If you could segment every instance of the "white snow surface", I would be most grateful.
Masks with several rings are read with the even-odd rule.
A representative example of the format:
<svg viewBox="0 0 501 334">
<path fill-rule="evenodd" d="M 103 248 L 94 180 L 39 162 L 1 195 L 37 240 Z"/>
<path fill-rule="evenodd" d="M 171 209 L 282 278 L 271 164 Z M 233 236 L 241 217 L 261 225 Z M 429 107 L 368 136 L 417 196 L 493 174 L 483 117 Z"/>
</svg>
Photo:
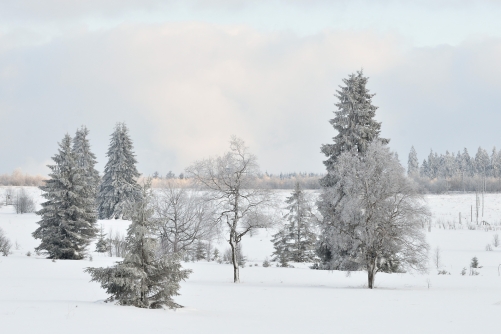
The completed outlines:
<svg viewBox="0 0 501 334">
<path fill-rule="evenodd" d="M 174 299 L 185 308 L 175 310 L 151 310 L 120 306 L 102 302 L 108 297 L 97 283 L 89 283 L 90 276 L 82 271 L 88 266 L 109 266 L 119 259 L 91 252 L 94 261 L 51 261 L 35 255 L 33 250 L 39 243 L 30 235 L 37 227 L 38 216 L 34 214 L 16 215 L 11 205 L 0 208 L 0 226 L 13 243 L 17 242 L 19 246 L 9 257 L 0 257 L 0 333 L 265 333 L 458 333 L 499 332 L 501 307 L 501 278 L 498 273 L 498 267 L 501 263 L 501 247 L 486 252 L 486 244 L 491 243 L 495 230 L 469 230 L 465 227 L 470 218 L 470 204 L 475 211 L 475 194 L 470 194 L 426 196 L 435 221 L 431 231 L 426 233 L 431 249 L 440 246 L 442 258 L 442 269 L 449 271 L 451 275 L 438 275 L 431 259 L 429 273 L 377 274 L 375 290 L 366 289 L 366 272 L 355 272 L 348 276 L 344 272 L 311 270 L 304 264 L 294 264 L 295 268 L 261 267 L 262 260 L 272 252 L 271 237 L 274 231 L 261 230 L 251 237 L 244 237 L 243 248 L 252 265 L 241 269 L 241 284 L 232 284 L 232 266 L 210 262 L 183 263 L 185 267 L 193 269 L 193 273 L 187 281 L 181 283 L 181 295 Z M 487 194 L 485 198 L 484 219 L 496 228 L 501 220 L 501 194 Z M 478 276 L 460 275 L 461 269 L 468 266 L 473 256 L 477 256 L 482 267 Z M 110 227 L 125 234 L 128 221 L 100 221 L 107 232 Z M 40 204 L 42 200 L 38 189 L 30 188 Z M 464 218 L 462 229 L 458 222 L 459 210 Z M 222 251 L 227 247 L 222 239 L 218 247 Z M 280 196 L 286 196 L 289 192 L 279 192 Z M 34 253 L 30 257 L 26 256 L 27 251 Z"/>
</svg>

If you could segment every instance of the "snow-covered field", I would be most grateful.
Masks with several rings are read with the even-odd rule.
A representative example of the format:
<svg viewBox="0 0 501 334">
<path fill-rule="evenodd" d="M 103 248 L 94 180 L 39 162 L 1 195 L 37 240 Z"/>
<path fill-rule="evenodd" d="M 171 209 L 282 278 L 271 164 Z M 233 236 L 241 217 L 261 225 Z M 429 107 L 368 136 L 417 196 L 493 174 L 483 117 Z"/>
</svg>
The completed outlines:
<svg viewBox="0 0 501 334">
<path fill-rule="evenodd" d="M 0 257 L 0 333 L 269 333 L 467 333 L 498 332 L 501 327 L 499 316 L 501 312 L 501 277 L 498 273 L 498 267 L 501 263 L 501 247 L 486 252 L 486 244 L 491 243 L 495 230 L 468 230 L 471 204 L 475 211 L 475 194 L 470 194 L 427 196 L 434 223 L 430 232 L 426 232 L 431 248 L 441 247 L 442 269 L 449 271 L 452 275 L 437 275 L 437 269 L 430 269 L 429 274 L 377 274 L 375 290 L 366 289 L 366 273 L 356 272 L 347 277 L 344 272 L 314 271 L 303 265 L 287 268 L 245 266 L 241 271 L 241 284 L 232 284 L 232 269 L 230 265 L 202 262 L 183 264 L 194 272 L 182 285 L 181 294 L 175 300 L 186 307 L 178 310 L 147 310 L 104 303 L 105 293 L 96 283 L 89 283 L 90 276 L 82 271 L 87 266 L 108 266 L 118 259 L 92 253 L 94 261 L 51 261 L 35 255 L 26 256 L 39 242 L 31 237 L 38 218 L 35 214 L 16 215 L 10 205 L 0 208 L 0 226 L 18 247 L 9 257 Z M 270 238 L 274 231 L 261 230 L 258 234 L 244 238 L 243 249 L 252 264 L 259 263 L 273 251 Z M 501 194 L 487 194 L 485 198 L 484 218 L 493 228 L 501 222 Z M 482 267 L 478 276 L 460 275 L 462 268 L 469 267 L 472 256 L 477 256 Z M 125 232 L 127 221 L 102 221 L 106 228 Z M 40 191 L 35 188 L 31 189 L 41 203 Z M 462 212 L 462 225 L 458 223 L 459 212 Z M 226 248 L 222 240 L 220 251 Z"/>
</svg>

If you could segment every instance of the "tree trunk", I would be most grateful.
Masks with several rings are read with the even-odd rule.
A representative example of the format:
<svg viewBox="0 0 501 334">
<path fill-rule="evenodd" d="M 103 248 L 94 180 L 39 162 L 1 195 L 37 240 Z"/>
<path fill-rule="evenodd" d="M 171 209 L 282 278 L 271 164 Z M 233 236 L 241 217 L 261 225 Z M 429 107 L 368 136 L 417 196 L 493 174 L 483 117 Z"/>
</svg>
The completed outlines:
<svg viewBox="0 0 501 334">
<path fill-rule="evenodd" d="M 368 265 L 367 271 L 368 273 L 368 285 L 369 289 L 373 289 L 374 285 L 375 278 L 376 272 L 376 267 L 375 260 L 371 260 Z"/>
<path fill-rule="evenodd" d="M 238 262 L 236 254 L 237 246 L 238 244 L 235 242 L 234 241 L 232 237 L 230 237 L 230 244 L 232 252 L 232 260 L 234 271 L 234 283 L 239 283 L 239 269 Z"/>
</svg>

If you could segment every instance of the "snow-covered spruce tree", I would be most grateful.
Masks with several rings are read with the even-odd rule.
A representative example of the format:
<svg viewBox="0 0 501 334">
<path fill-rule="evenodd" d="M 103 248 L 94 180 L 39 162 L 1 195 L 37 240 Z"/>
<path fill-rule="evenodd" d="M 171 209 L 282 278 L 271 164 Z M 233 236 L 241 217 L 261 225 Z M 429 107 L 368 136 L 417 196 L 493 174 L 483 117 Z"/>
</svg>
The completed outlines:
<svg viewBox="0 0 501 334">
<path fill-rule="evenodd" d="M 272 261 L 278 261 L 282 267 L 288 267 L 288 263 L 291 259 L 291 255 L 289 237 L 285 228 L 286 227 L 282 227 L 277 233 L 273 235 L 272 242 L 274 247 L 274 251 L 272 254 Z"/>
<path fill-rule="evenodd" d="M 41 243 L 35 250 L 48 254 L 50 259 L 84 259 L 86 248 L 89 244 L 91 239 L 95 237 L 97 230 L 95 226 L 96 222 L 95 199 L 89 189 L 85 175 L 86 171 L 77 164 L 77 157 L 71 146 L 71 137 L 67 134 L 59 145 L 59 152 L 52 158 L 56 164 L 47 166 L 52 170 L 50 177 L 40 189 L 44 192 L 42 196 L 48 200 L 42 204 L 42 209 L 36 213 L 41 216 L 40 226 L 33 233 L 34 239 L 41 239 Z"/>
<path fill-rule="evenodd" d="M 327 158 L 324 162 L 328 173 L 320 181 L 324 193 L 335 185 L 337 181 L 334 177 L 334 174 L 329 172 L 335 168 L 337 159 L 342 153 L 348 151 L 363 154 L 371 142 L 378 141 L 384 144 L 388 143 L 389 139 L 379 138 L 381 123 L 374 120 L 377 107 L 372 104 L 372 99 L 375 94 L 370 94 L 366 86 L 369 78 L 364 76 L 362 71 L 349 75 L 348 79 L 343 79 L 345 86 L 341 86 L 336 95 L 339 101 L 336 105 L 338 110 L 334 111 L 335 117 L 329 121 L 338 134 L 333 138 L 334 144 L 323 144 L 320 151 L 325 154 Z M 321 230 L 317 248 L 317 255 L 319 256 L 324 268 L 329 269 L 328 266 L 332 259 L 332 255 L 325 236 L 331 233 L 327 230 Z M 333 210 L 327 206 L 322 206 L 318 208 L 323 219 L 329 220 Z M 323 227 L 329 229 L 328 225 L 322 225 Z"/>
<path fill-rule="evenodd" d="M 490 159 L 488 154 L 487 151 L 479 147 L 474 160 L 474 166 L 476 174 L 483 177 L 489 176 Z"/>
<path fill-rule="evenodd" d="M 345 86 L 340 86 L 336 96 L 339 101 L 335 106 L 339 109 L 334 112 L 335 117 L 329 121 L 338 134 L 333 138 L 334 144 L 323 144 L 320 151 L 325 154 L 327 159 L 324 163 L 328 171 L 334 168 L 338 156 L 344 152 L 354 150 L 360 154 L 364 153 L 368 145 L 373 141 L 377 139 L 386 144 L 390 141 L 387 139 L 379 138 L 381 123 L 374 120 L 377 107 L 372 104 L 372 99 L 375 94 L 370 94 L 366 86 L 367 82 L 369 78 L 364 76 L 362 71 L 349 75 L 348 79 L 343 79 Z M 321 180 L 322 187 L 331 187 L 335 182 L 329 173 Z"/>
<path fill-rule="evenodd" d="M 77 130 L 74 138 L 73 139 L 73 151 L 76 156 L 76 161 L 78 166 L 83 169 L 83 174 L 82 176 L 86 178 L 85 184 L 89 193 L 89 197 L 96 198 L 99 185 L 101 181 L 100 179 L 99 172 L 95 169 L 96 161 L 96 157 L 90 148 L 90 144 L 88 138 L 89 131 L 84 125 L 81 128 Z"/>
<path fill-rule="evenodd" d="M 285 217 L 288 222 L 274 237 L 273 241 L 275 249 L 274 255 L 280 262 L 312 262 L 315 258 L 315 250 L 317 237 L 313 230 L 312 221 L 313 218 L 311 201 L 305 192 L 301 188 L 297 182 L 295 188 L 291 194 L 286 200 L 288 212 Z"/>
<path fill-rule="evenodd" d="M 408 161 L 408 170 L 407 172 L 408 176 L 418 176 L 419 174 L 419 163 L 416 150 L 415 150 L 414 146 L 412 146 L 409 154 Z"/>
<path fill-rule="evenodd" d="M 194 257 L 195 256 L 196 261 L 199 261 L 207 258 L 206 250 L 206 246 L 203 241 L 199 240 L 198 239 L 196 246 L 195 253 Z"/>
<path fill-rule="evenodd" d="M 96 249 L 95 251 L 99 253 L 107 253 L 110 249 L 111 248 L 109 242 L 106 237 L 106 233 L 104 233 L 103 227 L 102 224 L 99 231 L 98 240 L 96 243 Z"/>
<path fill-rule="evenodd" d="M 368 287 L 373 288 L 376 273 L 382 271 L 389 272 L 402 271 L 407 269 L 426 270 L 428 247 L 422 227 L 423 221 L 429 218 L 429 213 L 422 199 L 411 180 L 405 176 L 405 172 L 393 153 L 384 145 L 378 142 L 373 142 L 362 156 L 355 152 L 345 152 L 339 157 L 334 169 L 330 171 L 338 181 L 335 186 L 328 189 L 322 193 L 319 202 L 320 210 L 331 213 L 322 223 L 329 228 L 323 228 L 330 233 L 324 237 L 332 253 L 331 268 L 343 270 L 366 270 L 368 274 Z"/>
<path fill-rule="evenodd" d="M 188 278 L 191 270 L 182 269 L 179 254 L 163 255 L 158 250 L 157 238 L 154 236 L 155 222 L 153 218 L 153 211 L 150 204 L 151 191 L 147 183 L 141 193 L 141 199 L 134 203 L 131 211 L 132 221 L 127 231 L 126 244 L 126 254 L 124 260 L 119 262 L 114 267 L 102 268 L 86 268 L 85 272 L 91 273 L 92 281 L 99 282 L 110 296 L 107 301 L 115 301 L 120 305 L 129 305 L 144 308 L 162 308 L 166 306 L 170 308 L 176 308 L 183 307 L 173 301 L 173 297 L 179 295 L 180 281 Z"/>
<path fill-rule="evenodd" d="M 112 136 L 107 155 L 109 159 L 106 165 L 98 196 L 98 213 L 100 219 L 114 219 L 129 218 L 128 212 L 134 202 L 140 200 L 141 192 L 136 180 L 140 175 L 135 166 L 136 162 L 132 142 L 129 136 L 128 129 L 124 123 L 118 123 Z"/>
</svg>

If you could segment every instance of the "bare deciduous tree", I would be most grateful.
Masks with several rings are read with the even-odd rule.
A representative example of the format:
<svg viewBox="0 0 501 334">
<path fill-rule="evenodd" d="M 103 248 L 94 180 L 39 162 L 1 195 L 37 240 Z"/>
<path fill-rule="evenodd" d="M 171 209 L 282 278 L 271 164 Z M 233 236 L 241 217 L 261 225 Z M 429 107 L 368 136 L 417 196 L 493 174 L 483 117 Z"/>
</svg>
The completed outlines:
<svg viewBox="0 0 501 334">
<path fill-rule="evenodd" d="M 493 235 L 493 245 L 496 247 L 498 247 L 500 243 L 499 236 L 497 233 Z"/>
<path fill-rule="evenodd" d="M 191 251 L 197 240 L 205 240 L 210 241 L 217 234 L 215 222 L 213 218 L 211 203 L 203 198 L 203 194 L 194 190 L 187 189 L 181 185 L 167 182 L 164 186 L 156 191 L 153 196 L 153 206 L 157 223 L 157 233 L 159 237 L 162 251 L 168 253 L 174 253 Z"/>
<path fill-rule="evenodd" d="M 333 267 L 346 270 L 354 270 L 365 269 L 368 274 L 368 287 L 373 288 L 376 273 L 381 271 L 394 272 L 409 269 L 424 271 L 428 260 L 428 247 L 422 227 L 422 222 L 429 217 L 429 212 L 411 180 L 405 176 L 405 172 L 395 155 L 384 145 L 378 142 L 372 142 L 363 155 L 358 155 L 354 152 L 345 152 L 340 155 L 333 170 L 328 172 L 335 181 L 334 186 L 325 189 L 319 201 L 319 209 L 323 216 L 322 227 L 332 255 Z"/>
<path fill-rule="evenodd" d="M 250 153 L 243 140 L 233 136 L 230 142 L 230 151 L 221 156 L 201 160 L 196 162 L 186 170 L 189 177 L 199 186 L 206 191 L 208 197 L 215 208 L 217 222 L 224 225 L 228 231 L 228 240 L 232 253 L 232 262 L 234 270 L 234 283 L 239 282 L 239 269 L 237 255 L 237 249 L 244 235 L 257 228 L 264 228 L 272 225 L 273 220 L 266 210 L 271 204 L 271 193 L 266 190 L 256 188 L 255 180 L 259 172 L 256 156 Z"/>
<path fill-rule="evenodd" d="M 31 213 L 35 211 L 35 203 L 32 197 L 27 193 L 25 189 L 23 189 L 23 188 L 19 190 L 15 196 L 13 204 L 16 210 L 17 215 L 18 214 Z"/>
</svg>

